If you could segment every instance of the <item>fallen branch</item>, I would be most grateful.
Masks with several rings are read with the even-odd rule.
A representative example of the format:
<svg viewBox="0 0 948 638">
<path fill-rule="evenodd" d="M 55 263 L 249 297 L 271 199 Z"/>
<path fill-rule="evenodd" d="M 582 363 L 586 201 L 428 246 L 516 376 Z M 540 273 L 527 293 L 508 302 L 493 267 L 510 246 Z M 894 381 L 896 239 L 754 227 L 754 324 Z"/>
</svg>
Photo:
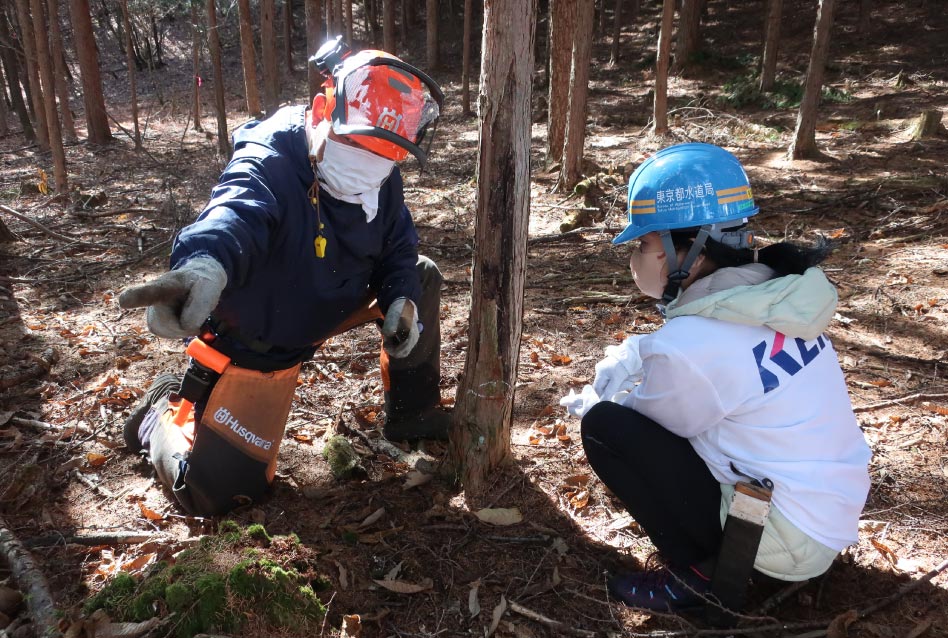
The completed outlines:
<svg viewBox="0 0 948 638">
<path fill-rule="evenodd" d="M 23 545 L 29 548 L 56 546 L 62 544 L 73 544 L 87 546 L 107 545 L 111 546 L 143 543 L 162 538 L 161 534 L 145 531 L 116 531 L 114 532 L 101 532 L 93 534 L 67 536 L 60 534 L 49 534 L 24 540 Z"/>
<path fill-rule="evenodd" d="M 610 293 L 592 291 L 582 296 L 564 298 L 558 301 L 562 305 L 591 304 L 600 303 L 607 303 L 625 305 L 637 300 L 643 295 L 618 295 Z"/>
<path fill-rule="evenodd" d="M 899 398 L 891 399 L 863 406 L 853 408 L 853 412 L 864 412 L 895 405 L 899 405 L 905 402 L 911 402 L 919 400 L 938 400 L 948 398 L 948 394 L 943 393 L 939 394 L 932 394 L 918 393 Z"/>
<path fill-rule="evenodd" d="M 94 246 L 99 247 L 99 245 L 94 243 L 86 242 L 78 238 L 71 236 L 62 234 L 52 230 L 27 216 L 7 206 L 0 204 L 0 210 L 16 218 L 29 224 L 49 236 L 59 240 L 74 244 L 88 246 Z"/>
<path fill-rule="evenodd" d="M 565 239 L 571 239 L 575 236 L 584 233 L 589 233 L 596 232 L 601 234 L 610 233 L 615 233 L 622 229 L 614 228 L 604 227 L 582 227 L 573 229 L 566 232 L 535 236 L 528 239 L 528 245 L 532 245 L 559 241 Z"/>
<path fill-rule="evenodd" d="M 24 599 L 30 615 L 41 630 L 40 635 L 46 638 L 54 638 L 62 635 L 58 628 L 58 616 L 46 579 L 36 566 L 31 555 L 8 528 L 4 519 L 0 516 L 0 554 L 9 565 L 13 576 L 19 588 L 24 594 Z"/>
<path fill-rule="evenodd" d="M 513 601 L 509 601 L 509 608 L 510 610 L 537 622 L 553 630 L 559 634 L 564 634 L 586 638 L 598 638 L 603 634 L 593 631 L 580 629 L 573 626 L 544 616 Z"/>
<path fill-rule="evenodd" d="M 88 477 L 83 474 L 77 469 L 73 471 L 74 477 L 94 491 L 98 492 L 103 496 L 110 499 L 115 499 L 116 495 L 108 489 L 93 481 Z"/>
</svg>

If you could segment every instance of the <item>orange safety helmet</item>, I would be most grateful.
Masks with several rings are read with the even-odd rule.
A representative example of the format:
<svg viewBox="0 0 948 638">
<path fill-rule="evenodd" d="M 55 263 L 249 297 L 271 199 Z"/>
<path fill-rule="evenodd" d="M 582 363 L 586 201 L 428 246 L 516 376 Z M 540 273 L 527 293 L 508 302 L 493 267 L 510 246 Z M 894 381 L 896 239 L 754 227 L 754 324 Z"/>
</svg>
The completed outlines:
<svg viewBox="0 0 948 638">
<path fill-rule="evenodd" d="M 378 155 L 397 161 L 405 158 L 410 151 L 424 166 L 428 154 L 420 147 L 429 126 L 437 123 L 443 104 L 443 91 L 429 76 L 395 56 L 380 50 L 364 50 L 343 58 L 330 58 L 333 68 L 327 68 L 325 58 L 311 60 L 327 77 L 324 93 L 316 96 L 313 103 L 312 118 L 314 126 L 322 119 L 331 121 L 333 131 L 349 138 Z M 334 45 L 344 47 L 337 38 Z"/>
</svg>

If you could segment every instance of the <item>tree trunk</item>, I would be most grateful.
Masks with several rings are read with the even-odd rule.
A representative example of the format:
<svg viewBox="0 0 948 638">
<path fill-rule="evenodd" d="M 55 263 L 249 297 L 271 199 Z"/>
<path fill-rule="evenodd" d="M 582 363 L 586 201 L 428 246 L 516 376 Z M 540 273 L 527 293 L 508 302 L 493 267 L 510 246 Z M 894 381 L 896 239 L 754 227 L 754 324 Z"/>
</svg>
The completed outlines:
<svg viewBox="0 0 948 638">
<path fill-rule="evenodd" d="M 472 14 L 472 0 L 464 0 L 463 36 L 462 69 L 462 78 L 461 82 L 462 98 L 462 114 L 464 117 L 471 115 L 470 100 L 470 78 Z"/>
<path fill-rule="evenodd" d="M 295 72 L 293 57 L 292 37 L 293 33 L 292 27 L 293 17 L 293 11 L 292 0 L 284 0 L 283 9 L 283 43 L 284 63 L 288 74 L 292 76 Z"/>
<path fill-rule="evenodd" d="M 81 78 L 83 102 L 85 113 L 88 144 L 103 145 L 113 140 L 105 104 L 99 62 L 98 50 L 94 34 L 89 4 L 89 0 L 70 0 L 70 11 L 74 42 Z"/>
<path fill-rule="evenodd" d="M 201 107 L 201 89 L 203 82 L 200 75 L 200 69 L 202 42 L 200 24 L 200 18 L 198 0 L 189 0 L 192 41 L 192 60 L 193 80 L 192 103 L 192 117 L 195 131 L 203 131 Z"/>
<path fill-rule="evenodd" d="M 17 19 L 20 29 L 29 86 L 29 93 L 35 125 L 36 140 L 39 147 L 42 151 L 50 150 L 50 144 L 49 131 L 43 91 L 41 86 L 37 64 L 36 44 L 29 6 L 30 0 L 16 0 Z"/>
<path fill-rule="evenodd" d="M 1 65 L 0 67 L 0 136 L 5 136 L 9 134 L 8 116 L 9 112 L 7 104 L 6 91 L 6 81 Z M 2 241 L 2 234 L 0 234 L 0 241 Z"/>
<path fill-rule="evenodd" d="M 934 138 L 943 134 L 945 130 L 941 123 L 942 117 L 941 111 L 937 109 L 930 109 L 922 112 L 913 123 L 911 130 L 911 140 L 918 141 Z"/>
<path fill-rule="evenodd" d="M 130 19 L 127 0 L 120 0 L 120 6 L 125 39 L 126 59 L 128 70 L 128 78 L 130 90 L 130 96 L 133 125 L 135 149 L 138 150 L 142 148 L 142 143 L 139 125 L 139 117 L 137 95 L 137 85 L 135 57 L 131 32 Z"/>
<path fill-rule="evenodd" d="M 331 24 L 332 26 L 331 37 L 342 34 L 343 23 L 342 6 L 341 0 L 330 0 L 332 4 L 332 19 Z"/>
<path fill-rule="evenodd" d="M 700 46 L 700 20 L 703 0 L 681 0 L 681 5 L 679 17 L 679 27 L 676 44 L 675 59 L 675 68 L 680 70 L 685 68 Z"/>
<path fill-rule="evenodd" d="M 653 112 L 653 128 L 652 132 L 656 135 L 663 135 L 668 131 L 667 108 L 667 89 L 669 62 L 675 5 L 675 0 L 664 0 L 661 24 L 657 48 L 654 103 Z"/>
<path fill-rule="evenodd" d="M 611 47 L 609 65 L 613 66 L 617 64 L 619 56 L 619 48 L 622 24 L 621 20 L 622 6 L 622 0 L 615 0 L 614 11 L 614 21 Z"/>
<path fill-rule="evenodd" d="M 550 0 L 550 17 L 549 58 L 550 62 L 548 100 L 548 131 L 547 160 L 548 166 L 561 161 L 564 145 L 568 111 L 569 81 L 572 57 L 573 35 L 576 27 L 577 11 L 577 0 Z"/>
<path fill-rule="evenodd" d="M 264 82 L 264 97 L 267 116 L 271 115 L 279 108 L 280 98 L 280 73 L 277 62 L 277 48 L 275 30 L 275 0 L 261 0 L 260 4 L 261 22 L 261 41 Z"/>
<path fill-rule="evenodd" d="M 370 38 L 374 47 L 379 48 L 378 19 L 378 9 L 376 0 L 363 0 L 363 11 L 365 34 L 365 38 Z"/>
<path fill-rule="evenodd" d="M 229 159 L 231 152 L 226 116 L 226 107 L 221 55 L 221 45 L 217 25 L 216 0 L 206 0 L 207 25 L 208 41 L 214 80 L 215 103 L 217 119 L 218 152 L 222 159 Z"/>
<path fill-rule="evenodd" d="M 62 123 L 62 134 L 65 140 L 72 143 L 78 141 L 74 120 L 70 106 L 69 72 L 64 57 L 64 48 L 60 21 L 60 9 L 59 0 L 47 0 L 48 29 L 50 50 L 54 71 L 55 92 L 59 100 Z"/>
<path fill-rule="evenodd" d="M 493 470 L 509 458 L 511 420 L 521 338 L 530 192 L 531 86 L 533 70 L 534 0 L 485 0 L 483 49 L 481 69 L 478 180 L 475 228 L 475 243 L 468 351 L 463 376 L 458 388 L 455 421 L 449 444 L 451 463 L 468 493 L 477 493 Z"/>
<path fill-rule="evenodd" d="M 48 127 L 49 142 L 53 157 L 54 175 L 57 193 L 65 195 L 68 191 L 68 183 L 62 134 L 57 113 L 52 61 L 50 52 L 47 27 L 44 14 L 44 5 L 43 0 L 31 0 L 31 4 L 38 70 L 43 88 L 45 113 Z"/>
<path fill-rule="evenodd" d="M 426 24 L 427 44 L 426 48 L 428 72 L 432 71 L 438 67 L 440 63 L 439 44 L 439 11 L 438 0 L 427 0 L 426 5 Z"/>
<path fill-rule="evenodd" d="M 343 0 L 345 5 L 345 28 L 346 32 L 345 37 L 346 41 L 351 44 L 354 40 L 354 25 L 352 4 L 353 0 Z"/>
<path fill-rule="evenodd" d="M 382 0 L 383 4 L 383 23 L 382 27 L 383 37 L 383 50 L 394 55 L 396 54 L 395 0 Z"/>
<path fill-rule="evenodd" d="M 817 110 L 822 90 L 824 70 L 828 58 L 833 19 L 835 0 L 820 0 L 814 32 L 814 37 L 801 104 L 799 108 L 795 136 L 789 151 L 790 157 L 796 159 L 818 156 L 819 152 L 816 146 L 815 137 Z"/>
<path fill-rule="evenodd" d="M 763 52 L 762 56 L 759 89 L 763 92 L 771 91 L 774 87 L 777 55 L 780 39 L 780 26 L 783 0 L 769 0 Z"/>
<path fill-rule="evenodd" d="M 560 176 L 560 186 L 571 189 L 581 178 L 586 125 L 586 111 L 589 74 L 594 23 L 594 5 L 590 2 L 583 1 L 579 3 L 573 41 L 571 72 L 570 77 L 569 110 L 564 145 L 562 166 Z"/>
<path fill-rule="evenodd" d="M 323 80 L 319 72 L 309 60 L 319 48 L 322 40 L 320 32 L 320 26 L 321 4 L 320 0 L 305 0 L 307 48 L 307 72 L 309 91 L 309 98 L 311 102 L 319 91 Z"/>
<path fill-rule="evenodd" d="M 2 11 L 0 11 L 0 60 L 4 69 L 10 91 L 11 106 L 16 113 L 21 125 L 24 136 L 29 142 L 36 142 L 36 137 L 30 117 L 20 89 L 20 75 L 17 57 L 14 52 L 13 45 L 6 19 Z"/>
<path fill-rule="evenodd" d="M 256 58 L 250 0 L 238 0 L 239 27 L 241 48 L 241 57 L 246 98 L 247 110 L 251 117 L 258 118 L 262 115 L 262 111 L 258 87 L 256 68 Z"/>
</svg>

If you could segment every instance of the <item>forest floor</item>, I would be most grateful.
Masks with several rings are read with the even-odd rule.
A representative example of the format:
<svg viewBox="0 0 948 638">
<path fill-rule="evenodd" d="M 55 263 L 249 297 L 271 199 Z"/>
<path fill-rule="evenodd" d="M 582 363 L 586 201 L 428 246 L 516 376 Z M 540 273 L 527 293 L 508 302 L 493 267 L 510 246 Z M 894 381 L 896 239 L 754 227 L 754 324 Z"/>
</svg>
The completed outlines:
<svg viewBox="0 0 948 638">
<path fill-rule="evenodd" d="M 877 611 L 859 615 L 948 559 L 948 136 L 911 142 L 910 123 L 924 110 L 948 111 L 948 20 L 910 2 L 876 1 L 869 36 L 856 33 L 855 3 L 841 3 L 827 82 L 840 98 L 821 105 L 817 139 L 824 156 L 816 161 L 786 161 L 797 110 L 747 97 L 764 2 L 712 2 L 704 36 L 713 55 L 670 83 L 672 133 L 661 139 L 649 135 L 652 36 L 659 10 L 649 3 L 638 23 L 625 29 L 621 62 L 608 66 L 608 38 L 596 40 L 586 145 L 590 172 L 622 175 L 657 148 L 687 140 L 724 144 L 747 166 L 761 212 L 753 223 L 767 241 L 832 238 L 837 248 L 825 267 L 840 293 L 839 311 L 827 333 L 838 351 L 859 422 L 873 451 L 871 488 L 857 543 L 846 550 L 826 575 L 791 593 L 772 583 L 754 588 L 747 625 L 788 625 L 787 635 L 831 625 L 830 634 L 891 638 L 948 635 L 948 575 L 943 573 Z M 330 583 L 320 595 L 329 608 L 322 635 L 337 633 L 345 615 L 360 614 L 363 636 L 483 635 L 494 624 L 496 636 L 627 635 L 666 631 L 694 634 L 705 626 L 700 618 L 641 613 L 610 601 L 603 584 L 606 572 L 642 565 L 654 549 L 621 505 L 591 473 L 579 440 L 579 422 L 564 417 L 558 399 L 589 381 L 605 346 L 661 325 L 653 303 L 637 293 L 627 268 L 627 250 L 608 241 L 623 226 L 625 187 L 603 184 L 585 202 L 600 210 L 577 233 L 560 234 L 561 218 L 584 198 L 554 191 L 556 172 L 545 167 L 545 91 L 538 71 L 534 103 L 532 204 L 524 324 L 509 465 L 493 477 L 483 494 L 469 495 L 439 478 L 417 485 L 410 464 L 373 450 L 379 438 L 378 334 L 366 327 L 332 340 L 304 368 L 280 452 L 278 478 L 268 499 L 229 516 L 241 524 L 262 523 L 271 534 L 297 534 L 308 565 Z M 0 518 L 30 548 L 67 618 L 78 619 L 82 604 L 120 570 L 140 573 L 220 523 L 182 516 L 143 461 L 123 449 L 120 426 L 155 374 L 185 367 L 181 346 L 148 334 L 140 311 L 121 311 L 115 300 L 121 289 L 163 273 L 172 236 L 199 212 L 222 167 L 213 138 L 191 127 L 188 62 L 184 53 L 144 82 L 145 151 L 136 153 L 126 135 L 104 149 L 77 144 L 67 149 L 72 185 L 106 200 L 88 209 L 29 191 L 52 162 L 16 134 L 0 139 L 0 201 L 34 221 L 3 216 L 19 239 L 0 248 Z M 421 252 L 435 259 L 444 274 L 442 396 L 451 404 L 466 353 L 478 122 L 460 114 L 459 68 L 437 72 L 449 98 L 428 171 L 406 167 L 406 197 L 421 235 Z M 814 10 L 801 0 L 785 3 L 782 79 L 800 82 L 809 52 Z M 362 456 L 363 478 L 335 481 L 321 453 L 328 436 L 342 430 Z M 518 508 L 524 520 L 516 525 L 490 526 L 473 514 L 484 507 Z M 113 117 L 130 126 L 123 77 L 108 76 Z M 112 532 L 146 533 L 147 543 L 94 542 L 82 538 Z M 241 121 L 241 95 L 229 95 L 231 128 Z M 446 448 L 429 442 L 419 452 L 439 464 Z M 284 97 L 297 103 L 306 92 L 300 77 Z M 208 99 L 203 126 L 215 130 Z M 392 579 L 409 584 L 393 592 Z"/>
</svg>

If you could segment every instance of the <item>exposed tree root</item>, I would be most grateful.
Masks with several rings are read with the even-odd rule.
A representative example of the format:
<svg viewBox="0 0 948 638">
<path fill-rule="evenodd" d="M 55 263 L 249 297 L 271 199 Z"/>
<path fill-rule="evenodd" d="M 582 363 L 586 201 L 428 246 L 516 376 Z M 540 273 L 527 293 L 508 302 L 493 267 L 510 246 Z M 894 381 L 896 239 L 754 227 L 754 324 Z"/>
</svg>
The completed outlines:
<svg viewBox="0 0 948 638">
<path fill-rule="evenodd" d="M 45 577 L 35 564 L 31 555 L 8 528 L 4 519 L 0 516 L 0 555 L 9 564 L 13 577 L 24 596 L 29 613 L 37 627 L 37 635 L 47 638 L 57 638 L 62 635 L 59 629 L 55 606 Z"/>
</svg>

